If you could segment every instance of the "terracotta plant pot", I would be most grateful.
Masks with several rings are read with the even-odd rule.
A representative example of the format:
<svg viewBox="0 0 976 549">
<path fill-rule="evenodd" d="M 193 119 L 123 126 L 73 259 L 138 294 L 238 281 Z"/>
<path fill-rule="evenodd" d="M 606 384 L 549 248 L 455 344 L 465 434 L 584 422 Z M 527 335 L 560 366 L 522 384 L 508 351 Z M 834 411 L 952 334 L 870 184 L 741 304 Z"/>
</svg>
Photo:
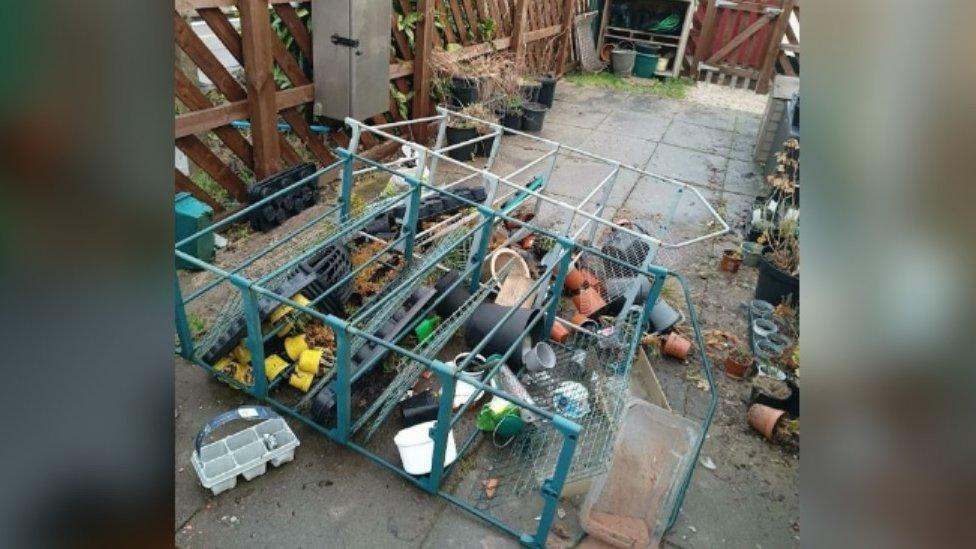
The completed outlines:
<svg viewBox="0 0 976 549">
<path fill-rule="evenodd" d="M 550 334 L 550 339 L 557 342 L 561 343 L 565 343 L 569 338 L 571 334 L 570 330 L 557 320 L 553 324 Z"/>
<path fill-rule="evenodd" d="M 588 317 L 592 316 L 607 305 L 606 301 L 602 297 L 596 287 L 587 287 L 580 290 L 579 294 L 573 297 L 573 302 L 579 312 Z"/>
<path fill-rule="evenodd" d="M 592 273 L 586 269 L 571 269 L 566 277 L 565 283 L 565 287 L 571 291 L 575 291 L 579 290 L 585 286 L 595 288 L 599 290 L 601 285 L 599 279 Z"/>
<path fill-rule="evenodd" d="M 746 373 L 752 365 L 753 360 L 749 360 L 745 362 L 741 362 L 730 356 L 726 358 L 724 363 L 726 375 L 736 378 L 740 378 L 744 377 Z"/>
<path fill-rule="evenodd" d="M 581 313 L 577 313 L 572 317 L 571 322 L 578 326 L 580 326 L 589 318 Z"/>
<path fill-rule="evenodd" d="M 776 425 L 779 421 L 787 412 L 761 404 L 753 404 L 748 411 L 748 420 L 750 425 L 759 432 L 763 434 L 768 440 L 773 440 Z"/>
<path fill-rule="evenodd" d="M 742 257 L 740 253 L 735 250 L 728 249 L 723 251 L 723 254 L 720 265 L 720 270 L 731 273 L 737 273 L 742 262 Z"/>
<path fill-rule="evenodd" d="M 522 239 L 519 244 L 522 248 L 527 250 L 531 249 L 536 237 L 533 235 L 529 235 Z"/>
<path fill-rule="evenodd" d="M 682 360 L 686 359 L 691 349 L 691 341 L 688 339 L 673 332 L 668 335 L 661 351 L 666 355 Z"/>
</svg>

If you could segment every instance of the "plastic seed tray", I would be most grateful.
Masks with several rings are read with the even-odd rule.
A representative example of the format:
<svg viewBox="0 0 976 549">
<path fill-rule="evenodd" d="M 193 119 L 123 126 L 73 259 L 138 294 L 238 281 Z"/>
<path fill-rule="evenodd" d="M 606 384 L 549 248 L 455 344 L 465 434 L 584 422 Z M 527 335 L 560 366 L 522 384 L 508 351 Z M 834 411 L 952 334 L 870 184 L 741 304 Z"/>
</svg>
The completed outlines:
<svg viewBox="0 0 976 549">
<path fill-rule="evenodd" d="M 266 472 L 268 463 L 276 467 L 293 460 L 296 449 L 300 443 L 293 431 L 281 417 L 275 417 L 203 446 L 199 452 L 194 451 L 191 457 L 191 462 L 203 486 L 209 489 L 216 495 L 236 487 L 238 474 L 249 481 Z"/>
</svg>

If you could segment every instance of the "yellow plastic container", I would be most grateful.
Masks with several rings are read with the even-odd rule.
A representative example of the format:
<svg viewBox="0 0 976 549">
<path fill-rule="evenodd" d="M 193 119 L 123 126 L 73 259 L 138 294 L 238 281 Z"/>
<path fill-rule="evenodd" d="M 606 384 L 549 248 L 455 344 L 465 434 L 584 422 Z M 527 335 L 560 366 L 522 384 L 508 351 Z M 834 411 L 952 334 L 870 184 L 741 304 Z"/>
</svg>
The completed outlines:
<svg viewBox="0 0 976 549">
<path fill-rule="evenodd" d="M 218 360 L 214 365 L 214 369 L 219 372 L 229 375 L 234 375 L 238 365 L 231 357 L 225 357 Z"/>
<path fill-rule="evenodd" d="M 273 311 L 269 317 L 265 329 L 270 329 L 279 321 L 295 309 L 289 305 L 281 305 Z M 294 322 L 288 322 L 280 328 L 276 334 L 280 337 L 285 337 L 291 332 L 294 327 Z M 291 299 L 302 306 L 307 306 L 312 302 L 301 294 L 295 294 Z"/>
<path fill-rule="evenodd" d="M 235 365 L 237 366 L 233 376 L 235 380 L 245 385 L 253 385 L 253 377 L 251 367 L 248 365 L 242 365 L 238 363 Z"/>
<path fill-rule="evenodd" d="M 284 359 L 277 355 L 271 355 L 265 359 L 265 373 L 268 380 L 274 380 L 281 372 L 287 368 L 288 364 Z"/>
<path fill-rule="evenodd" d="M 287 356 L 293 361 L 298 360 L 303 351 L 309 349 L 304 333 L 303 334 L 285 338 L 284 345 Z"/>
<path fill-rule="evenodd" d="M 318 373 L 321 361 L 324 351 L 322 348 L 315 348 L 302 351 L 298 363 L 297 370 L 310 375 L 314 375 Z"/>
<path fill-rule="evenodd" d="M 251 352 L 243 341 L 232 350 L 232 355 L 239 363 L 244 364 L 249 364 L 251 360 Z"/>
<path fill-rule="evenodd" d="M 296 372 L 291 375 L 289 379 L 289 384 L 303 392 L 307 392 L 311 385 L 313 379 L 312 375 L 302 372 Z"/>
</svg>

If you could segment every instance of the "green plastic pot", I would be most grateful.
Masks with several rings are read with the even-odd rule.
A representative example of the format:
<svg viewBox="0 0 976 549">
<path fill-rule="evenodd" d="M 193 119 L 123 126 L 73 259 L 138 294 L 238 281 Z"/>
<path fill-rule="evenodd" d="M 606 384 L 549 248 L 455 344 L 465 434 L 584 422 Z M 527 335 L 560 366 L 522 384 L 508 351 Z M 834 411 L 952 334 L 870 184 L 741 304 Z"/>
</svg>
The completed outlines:
<svg viewBox="0 0 976 549">
<path fill-rule="evenodd" d="M 636 58 L 634 63 L 633 74 L 638 77 L 645 78 L 651 78 L 655 75 L 659 54 L 640 53 L 636 53 Z"/>
</svg>

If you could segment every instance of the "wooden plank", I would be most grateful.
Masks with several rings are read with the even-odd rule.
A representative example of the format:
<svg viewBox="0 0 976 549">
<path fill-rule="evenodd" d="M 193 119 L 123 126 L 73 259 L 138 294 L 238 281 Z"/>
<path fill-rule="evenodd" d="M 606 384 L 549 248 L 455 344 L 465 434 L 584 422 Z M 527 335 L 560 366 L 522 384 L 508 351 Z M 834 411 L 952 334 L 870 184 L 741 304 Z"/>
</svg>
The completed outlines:
<svg viewBox="0 0 976 549">
<path fill-rule="evenodd" d="M 525 33 L 527 30 L 526 23 L 529 0 L 516 0 L 514 18 L 514 24 L 511 36 L 511 48 L 514 52 L 516 66 L 520 65 L 523 61 L 525 53 Z"/>
<path fill-rule="evenodd" d="M 302 21 L 295 8 L 289 4 L 275 4 L 273 8 L 288 29 L 302 53 L 309 60 L 313 59 L 311 36 L 306 26 Z"/>
<path fill-rule="evenodd" d="M 194 9 L 198 10 L 201 8 L 218 8 L 223 7 L 227 8 L 234 7 L 238 4 L 238 0 L 175 0 L 175 5 L 176 11 L 182 15 L 190 14 Z M 287 4 L 295 0 L 268 0 L 264 3 L 273 5 L 282 4 Z M 298 2 L 302 4 L 308 3 L 308 0 Z"/>
<path fill-rule="evenodd" d="M 455 35 L 450 23 L 447 13 L 442 9 L 435 9 L 436 16 L 444 33 L 446 43 L 459 43 L 456 35 Z"/>
<path fill-rule="evenodd" d="M 336 161 L 337 157 L 325 146 L 320 135 L 316 135 L 312 131 L 304 117 L 297 108 L 292 108 L 281 111 L 281 116 L 292 128 L 295 134 L 303 140 L 317 160 L 322 164 L 328 164 Z"/>
<path fill-rule="evenodd" d="M 206 110 L 214 107 L 210 101 L 190 80 L 180 69 L 174 67 L 175 71 L 174 78 L 174 86 L 176 97 L 182 101 L 186 107 L 194 111 Z M 242 160 L 247 167 L 253 170 L 253 151 L 249 142 L 243 137 L 239 131 L 229 126 L 220 126 L 212 129 L 216 136 L 237 156 Z"/>
<path fill-rule="evenodd" d="M 562 75 L 570 46 L 571 27 L 574 13 L 574 5 L 573 0 L 563 0 L 563 16 L 560 28 L 564 34 L 559 39 L 561 45 L 557 55 L 554 71 L 557 75 Z"/>
<path fill-rule="evenodd" d="M 707 0 L 705 15 L 701 33 L 696 44 L 692 66 L 692 76 L 696 77 L 698 73 L 700 63 L 708 55 L 711 50 L 716 30 L 718 9 L 716 4 L 716 0 Z"/>
<path fill-rule="evenodd" d="M 190 135 L 176 140 L 177 147 L 192 161 L 214 179 L 219 185 L 225 189 L 240 202 L 244 203 L 247 199 L 247 187 L 236 174 L 213 153 L 198 137 Z"/>
<path fill-rule="evenodd" d="M 179 170 L 175 168 L 175 188 L 177 192 L 188 192 L 194 197 L 210 206 L 216 214 L 224 209 L 217 201 Z"/>
<path fill-rule="evenodd" d="M 450 0 L 450 12 L 458 31 L 458 38 L 461 44 L 466 46 L 471 43 L 467 33 L 467 28 L 464 21 L 462 10 L 457 0 Z"/>
<path fill-rule="evenodd" d="M 435 8 L 435 0 L 418 0 L 418 8 L 425 16 L 418 22 L 415 34 L 415 52 L 413 81 L 414 93 L 412 108 L 412 118 L 421 118 L 429 116 L 431 102 L 429 97 L 431 76 L 431 70 L 429 57 L 433 47 L 435 30 L 433 16 Z M 427 137 L 426 126 L 421 126 L 417 132 L 417 141 L 424 143 Z"/>
<path fill-rule="evenodd" d="M 226 15 L 217 8 L 207 8 L 197 10 L 200 16 L 233 57 L 240 63 L 242 63 L 243 57 L 240 36 L 238 32 L 229 21 Z"/>
<path fill-rule="evenodd" d="M 479 19 L 477 9 L 472 0 L 462 0 L 465 14 L 469 27 L 475 41 L 480 40 L 478 33 L 478 28 L 477 28 Z"/>
<path fill-rule="evenodd" d="M 277 129 L 276 88 L 273 76 L 273 59 L 272 38 L 277 39 L 273 34 L 268 16 L 266 0 L 240 0 L 238 6 L 241 16 L 244 63 L 248 102 L 254 152 L 255 175 L 258 180 L 265 179 L 279 170 L 280 162 L 280 154 Z"/>
<path fill-rule="evenodd" d="M 763 95 L 769 91 L 770 83 L 774 66 L 784 34 L 795 5 L 795 0 L 784 0 L 783 6 L 783 10 L 780 14 L 772 30 L 768 46 L 763 58 L 761 67 L 757 81 L 756 92 Z"/>
<path fill-rule="evenodd" d="M 391 28 L 394 40 L 397 46 L 398 51 L 403 59 L 409 60 L 413 60 L 413 52 L 405 35 L 397 26 L 397 19 L 398 15 L 395 10 L 391 10 Z"/>
<path fill-rule="evenodd" d="M 244 90 L 182 17 L 174 14 L 174 25 L 175 37 L 177 44 L 228 100 L 233 101 L 244 100 L 246 96 Z"/>
<path fill-rule="evenodd" d="M 708 64 L 714 64 L 726 57 L 741 44 L 761 28 L 771 23 L 771 16 L 764 16 L 748 27 L 734 38 L 723 45 L 723 47 L 709 57 L 705 62 Z"/>
</svg>

